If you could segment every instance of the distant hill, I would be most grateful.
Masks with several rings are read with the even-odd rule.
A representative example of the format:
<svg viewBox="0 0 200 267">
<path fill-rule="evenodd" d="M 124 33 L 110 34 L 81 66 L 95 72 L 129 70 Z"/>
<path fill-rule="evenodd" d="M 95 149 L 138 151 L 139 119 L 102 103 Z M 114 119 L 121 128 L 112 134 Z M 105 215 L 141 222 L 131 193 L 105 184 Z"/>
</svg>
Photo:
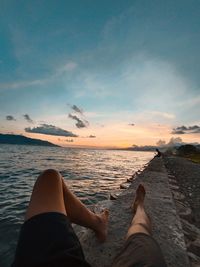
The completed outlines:
<svg viewBox="0 0 200 267">
<path fill-rule="evenodd" d="M 127 150 L 136 151 L 155 151 L 158 146 L 135 146 L 127 148 Z"/>
<path fill-rule="evenodd" d="M 154 151 L 154 153 L 157 147 L 158 149 L 158 146 L 139 146 L 133 145 L 135 146 L 124 148 L 117 148 L 113 150 L 119 150 L 134 151 Z"/>
<path fill-rule="evenodd" d="M 180 146 L 177 150 L 177 154 L 181 156 L 185 156 L 186 155 L 199 153 L 199 152 L 196 146 L 189 144 L 184 145 Z"/>
<path fill-rule="evenodd" d="M 26 145 L 41 146 L 45 146 L 58 147 L 58 145 L 56 145 L 47 141 L 45 141 L 38 139 L 29 138 L 21 135 L 7 134 L 0 134 L 0 144 L 9 144 Z"/>
</svg>

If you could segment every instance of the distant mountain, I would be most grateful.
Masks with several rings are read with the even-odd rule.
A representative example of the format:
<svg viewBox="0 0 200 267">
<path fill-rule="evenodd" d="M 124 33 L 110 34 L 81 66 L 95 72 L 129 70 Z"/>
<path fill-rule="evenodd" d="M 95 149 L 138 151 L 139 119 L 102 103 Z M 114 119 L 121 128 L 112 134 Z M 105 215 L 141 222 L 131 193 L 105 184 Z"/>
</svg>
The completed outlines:
<svg viewBox="0 0 200 267">
<path fill-rule="evenodd" d="M 155 151 L 158 146 L 131 146 L 133 147 L 119 148 L 109 148 L 112 150 L 119 150 L 134 151 Z"/>
<path fill-rule="evenodd" d="M 26 145 L 41 146 L 45 146 L 58 147 L 58 145 L 56 145 L 47 141 L 45 141 L 38 139 L 29 138 L 21 135 L 7 134 L 0 134 L 0 144 L 9 144 Z"/>
<path fill-rule="evenodd" d="M 139 146 L 135 145 L 131 147 L 130 147 L 115 149 L 117 150 L 121 150 L 136 151 L 155 151 L 158 146 L 147 146 L 149 145 L 145 146 Z"/>
<path fill-rule="evenodd" d="M 136 146 L 128 147 L 127 150 L 136 151 L 156 151 L 154 150 L 159 147 L 155 146 L 147 146 L 149 145 L 143 146 L 138 146 L 134 145 Z"/>
</svg>

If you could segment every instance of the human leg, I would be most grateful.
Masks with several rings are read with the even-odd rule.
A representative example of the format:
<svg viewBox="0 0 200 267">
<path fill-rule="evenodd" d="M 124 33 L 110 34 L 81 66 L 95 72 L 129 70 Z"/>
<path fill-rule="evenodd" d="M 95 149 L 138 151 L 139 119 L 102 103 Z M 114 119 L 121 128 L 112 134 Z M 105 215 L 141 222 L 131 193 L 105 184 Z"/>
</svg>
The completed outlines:
<svg viewBox="0 0 200 267">
<path fill-rule="evenodd" d="M 43 213 L 50 212 L 57 212 L 62 213 L 66 215 L 66 211 L 64 203 L 63 192 L 63 188 L 61 176 L 56 170 L 52 169 L 48 169 L 41 173 L 37 179 L 35 184 L 33 190 L 27 211 L 25 217 L 25 221 L 36 215 Z"/>
<path fill-rule="evenodd" d="M 133 205 L 133 211 L 135 214 L 133 218 L 130 226 L 127 233 L 126 237 L 126 241 L 121 251 L 113 261 L 112 267 L 143 267 L 147 266 L 152 267 L 166 267 L 166 264 L 159 246 L 156 242 L 151 235 L 151 223 L 150 219 L 146 213 L 144 207 L 145 191 L 144 186 L 140 184 L 136 191 L 136 196 Z"/>
<path fill-rule="evenodd" d="M 107 209 L 105 210 L 100 214 L 96 214 L 90 211 L 68 188 L 63 178 L 62 177 L 63 189 L 64 201 L 66 210 L 70 221 L 76 224 L 92 229 L 95 233 L 97 237 L 101 242 L 105 241 L 107 234 L 107 229 L 108 217 L 109 213 Z"/>
<path fill-rule="evenodd" d="M 133 205 L 133 211 L 135 214 L 133 218 L 130 226 L 127 233 L 126 239 L 128 239 L 132 234 L 139 233 L 144 233 L 148 235 L 152 234 L 151 233 L 151 223 L 150 219 L 146 213 L 144 208 L 144 204 L 145 194 L 146 194 L 144 186 L 140 184 L 137 189 L 136 192 L 136 196 Z"/>
<path fill-rule="evenodd" d="M 55 170 L 50 169 L 43 172 L 38 178 L 34 186 L 29 205 L 25 217 L 25 221 L 21 228 L 14 260 L 12 267 L 56 266 L 61 262 L 64 261 L 66 265 L 73 266 L 77 266 L 74 264 L 69 265 L 75 258 L 77 262 L 81 262 L 81 266 L 88 266 L 84 258 L 84 255 L 79 241 L 72 227 L 66 212 L 64 201 L 62 179 L 60 174 Z"/>
<path fill-rule="evenodd" d="M 32 217 L 39 214 L 47 212 L 58 212 L 67 215 L 71 222 L 94 230 L 97 237 L 101 242 L 105 241 L 107 233 L 108 211 L 107 209 L 100 214 L 96 214 L 92 212 L 71 192 L 67 186 L 63 178 L 60 173 L 52 169 L 50 169 L 43 172 L 38 178 L 34 186 L 29 206 L 26 213 L 25 220 L 27 220 Z"/>
<path fill-rule="evenodd" d="M 54 266 L 65 263 L 68 266 L 89 266 L 89 264 L 85 261 L 83 252 L 79 241 L 71 225 L 72 222 L 88 227 L 95 231 L 97 237 L 100 241 L 104 241 L 106 237 L 106 232 L 108 216 L 108 212 L 106 211 L 99 215 L 95 214 L 88 210 L 86 206 L 69 190 L 60 174 L 55 170 L 50 169 L 43 172 L 38 178 L 34 186 L 30 201 L 25 217 L 25 223 L 22 225 L 17 246 L 15 257 L 12 267 Z"/>
</svg>

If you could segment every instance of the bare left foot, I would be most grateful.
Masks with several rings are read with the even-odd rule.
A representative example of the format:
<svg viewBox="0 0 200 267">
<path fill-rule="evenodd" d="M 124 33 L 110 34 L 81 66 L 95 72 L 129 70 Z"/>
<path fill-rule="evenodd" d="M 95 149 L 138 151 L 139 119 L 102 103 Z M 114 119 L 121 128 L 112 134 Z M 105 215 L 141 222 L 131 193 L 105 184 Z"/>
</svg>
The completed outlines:
<svg viewBox="0 0 200 267">
<path fill-rule="evenodd" d="M 107 232 L 108 222 L 109 213 L 108 209 L 105 209 L 101 214 L 97 215 L 97 230 L 95 232 L 97 239 L 101 242 L 105 242 L 107 236 Z"/>
</svg>

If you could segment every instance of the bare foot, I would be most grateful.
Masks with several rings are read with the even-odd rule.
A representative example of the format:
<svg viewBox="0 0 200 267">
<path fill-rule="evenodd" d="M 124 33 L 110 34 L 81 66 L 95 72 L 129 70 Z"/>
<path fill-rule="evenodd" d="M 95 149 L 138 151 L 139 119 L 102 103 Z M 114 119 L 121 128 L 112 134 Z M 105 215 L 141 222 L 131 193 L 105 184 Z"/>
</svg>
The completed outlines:
<svg viewBox="0 0 200 267">
<path fill-rule="evenodd" d="M 97 230 L 95 232 L 96 236 L 100 242 L 104 242 L 106 240 L 107 234 L 108 221 L 109 213 L 108 209 L 105 209 L 101 214 L 97 215 L 97 220 L 98 218 L 97 225 Z"/>
<path fill-rule="evenodd" d="M 144 186 L 141 184 L 140 184 L 137 189 L 136 192 L 134 203 L 133 202 L 132 208 L 134 213 L 136 212 L 137 208 L 139 205 L 143 205 L 144 204 L 144 200 L 146 192 Z"/>
</svg>

